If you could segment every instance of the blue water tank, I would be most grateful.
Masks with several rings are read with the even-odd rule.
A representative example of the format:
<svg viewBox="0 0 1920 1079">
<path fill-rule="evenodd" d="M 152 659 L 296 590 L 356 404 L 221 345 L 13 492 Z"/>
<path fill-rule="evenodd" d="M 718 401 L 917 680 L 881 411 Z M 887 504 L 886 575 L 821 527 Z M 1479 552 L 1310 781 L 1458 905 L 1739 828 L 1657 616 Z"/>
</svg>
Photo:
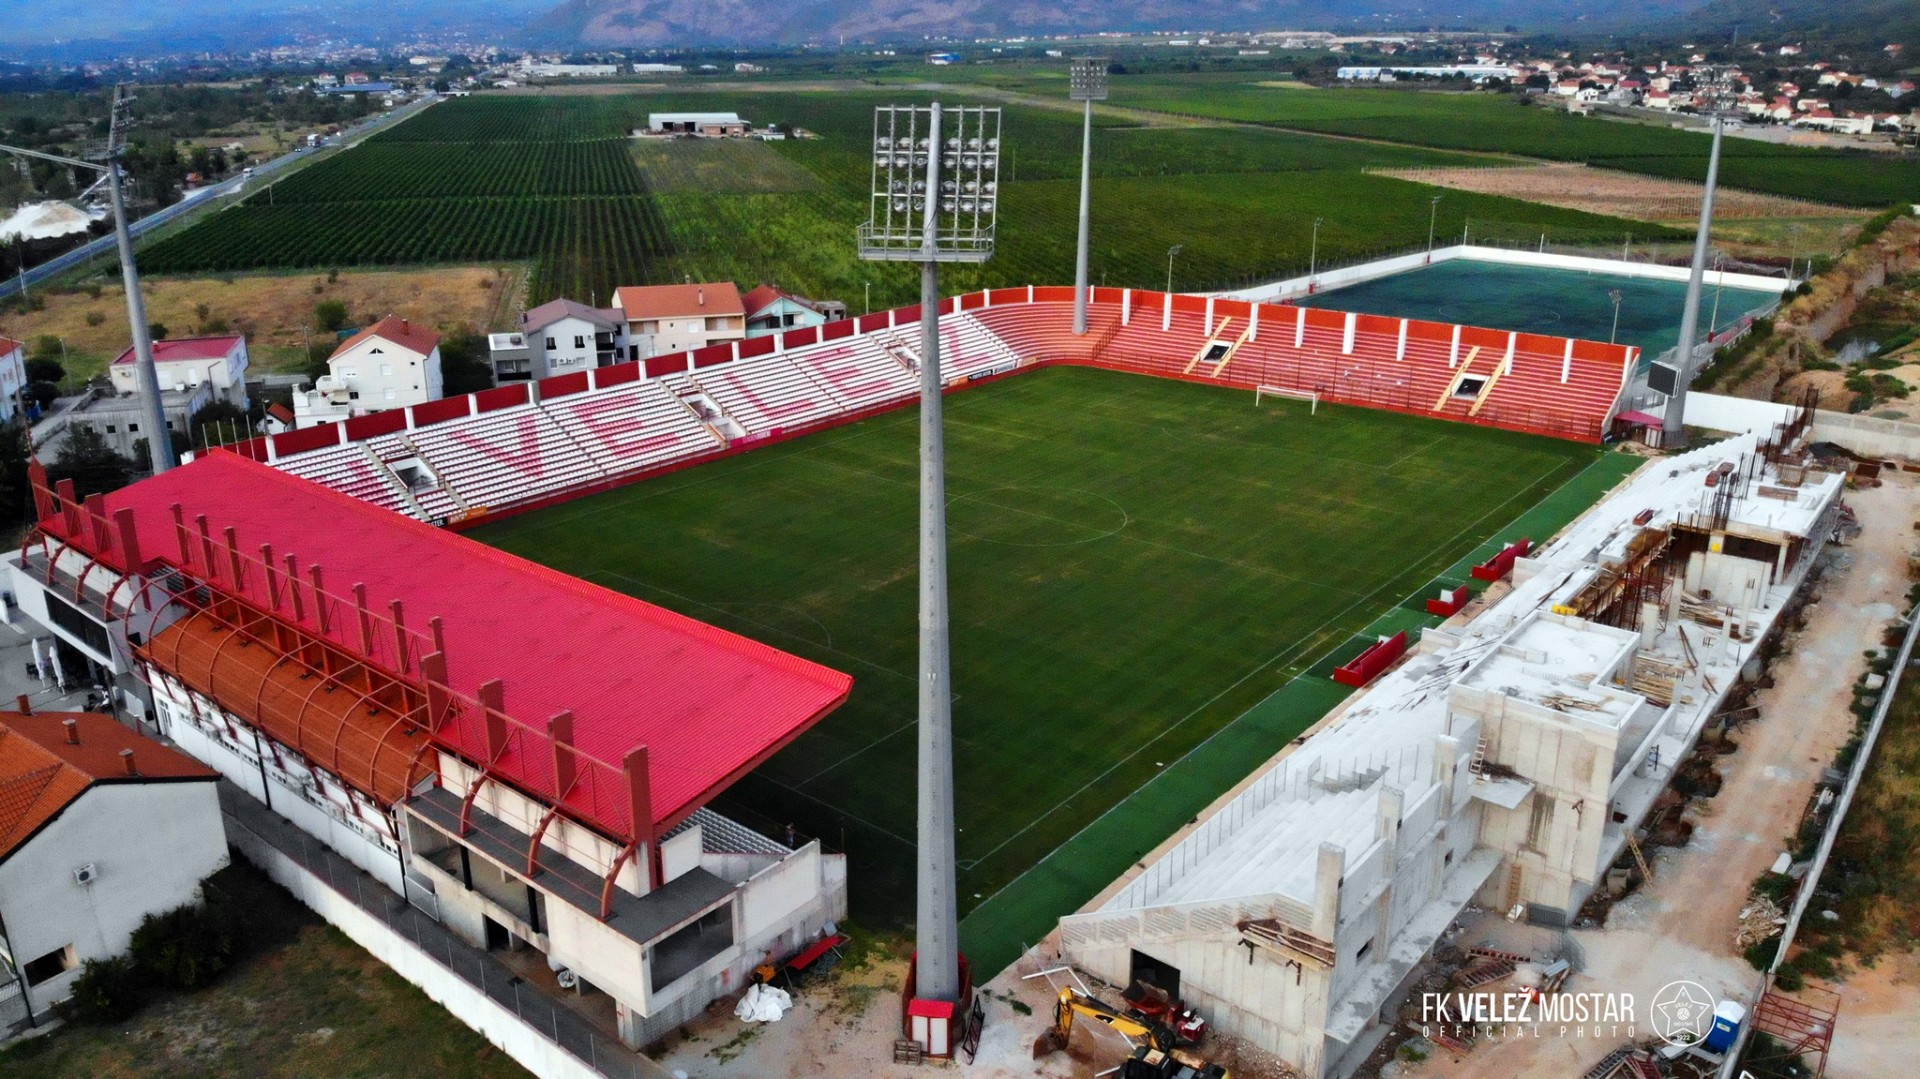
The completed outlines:
<svg viewBox="0 0 1920 1079">
<path fill-rule="evenodd" d="M 1712 1025 L 1704 1040 L 1706 1050 L 1717 1053 L 1725 1053 L 1733 1046 L 1745 1016 L 1745 1007 L 1736 1001 L 1721 1001 L 1715 1008 Z"/>
</svg>

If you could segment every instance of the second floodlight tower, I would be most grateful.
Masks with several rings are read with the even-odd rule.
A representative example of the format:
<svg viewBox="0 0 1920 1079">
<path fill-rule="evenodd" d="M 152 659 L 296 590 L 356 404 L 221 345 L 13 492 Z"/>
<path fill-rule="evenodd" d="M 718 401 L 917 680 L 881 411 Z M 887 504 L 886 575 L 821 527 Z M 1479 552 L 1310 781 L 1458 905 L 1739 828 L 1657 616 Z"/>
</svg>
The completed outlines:
<svg viewBox="0 0 1920 1079">
<path fill-rule="evenodd" d="M 1103 57 L 1084 57 L 1073 60 L 1070 77 L 1070 100 L 1084 102 L 1082 170 L 1079 198 L 1073 331 L 1077 335 L 1085 335 L 1088 325 L 1090 222 L 1090 177 L 1093 104 L 1108 97 L 1108 60 Z"/>
<path fill-rule="evenodd" d="M 997 214 L 1001 114 L 999 108 L 963 107 L 945 109 L 937 102 L 926 106 L 878 106 L 875 111 L 869 220 L 857 230 L 859 253 L 862 259 L 919 263 L 921 267 L 921 423 L 919 541 L 918 845 L 916 947 L 907 1034 L 932 1056 L 949 1056 L 966 1019 L 968 985 L 958 945 L 948 604 L 938 266 L 942 262 L 979 263 L 991 258 Z"/>
</svg>

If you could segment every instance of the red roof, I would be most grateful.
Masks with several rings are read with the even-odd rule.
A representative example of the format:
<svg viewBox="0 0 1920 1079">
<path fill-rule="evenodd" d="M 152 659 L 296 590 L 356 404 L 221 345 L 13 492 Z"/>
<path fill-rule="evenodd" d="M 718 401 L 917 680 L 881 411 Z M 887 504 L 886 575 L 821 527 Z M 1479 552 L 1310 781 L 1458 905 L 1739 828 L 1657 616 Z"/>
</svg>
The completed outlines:
<svg viewBox="0 0 1920 1079">
<path fill-rule="evenodd" d="M 267 416 L 290 426 L 296 422 L 296 414 L 284 404 L 277 402 L 272 402 L 267 405 L 265 412 Z"/>
<path fill-rule="evenodd" d="M 20 350 L 25 348 L 24 343 L 19 341 L 4 337 L 0 337 L 0 356 L 4 356 L 9 354 L 16 350 Z"/>
<path fill-rule="evenodd" d="M 336 356 L 373 337 L 378 337 L 425 356 L 431 353 L 441 340 L 438 333 L 424 326 L 396 316 L 390 315 L 385 318 L 353 335 L 338 346 L 331 355 Z"/>
<path fill-rule="evenodd" d="M 226 357 L 244 338 L 238 334 L 162 340 L 151 342 L 155 363 L 187 361 L 214 360 Z M 134 349 L 130 346 L 113 363 L 117 365 L 134 363 Z"/>
<path fill-rule="evenodd" d="M 6 858 L 95 784 L 217 779 L 217 773 L 182 753 L 141 736 L 107 716 L 88 713 L 45 713 L 26 715 L 15 713 L 0 714 L 0 859 Z M 66 720 L 74 721 L 78 745 L 68 742 Z M 129 774 L 121 751 L 131 750 L 134 774 Z"/>
<path fill-rule="evenodd" d="M 746 309 L 736 286 L 731 282 L 621 287 L 616 290 L 616 305 L 628 320 L 651 319 L 697 315 L 716 317 L 744 315 Z"/>
<path fill-rule="evenodd" d="M 271 543 L 277 561 L 296 554 L 302 567 L 321 565 L 329 592 L 342 597 L 364 583 L 369 608 L 383 614 L 401 600 L 406 626 L 422 632 L 433 617 L 442 618 L 449 686 L 473 698 L 485 682 L 502 680 L 506 713 L 537 730 L 563 709 L 574 714 L 574 744 L 580 751 L 615 768 L 633 748 L 647 746 L 653 819 L 660 828 L 676 823 L 841 704 L 851 688 L 851 677 L 757 642 L 575 578 L 230 453 L 216 453 L 105 496 L 106 513 L 132 508 L 142 557 L 182 564 L 170 507 L 179 503 L 191 528 L 203 514 L 217 543 L 225 528 L 236 528 L 239 549 L 250 554 Z M 551 745 L 529 743 L 496 761 L 494 772 L 547 802 L 555 799 Z M 583 781 L 566 800 L 567 808 L 612 834 L 632 837 L 624 801 L 586 789 Z M 485 720 L 474 708 L 463 708 L 433 737 L 444 748 L 471 760 L 484 758 Z M 333 613 L 330 629 L 321 631 L 310 603 L 305 624 L 359 651 L 357 622 L 350 609 Z M 265 608 L 267 588 L 256 568 L 240 588 Z M 50 533 L 65 534 L 59 517 L 42 523 Z M 197 550 L 193 567 L 205 575 Z"/>
</svg>

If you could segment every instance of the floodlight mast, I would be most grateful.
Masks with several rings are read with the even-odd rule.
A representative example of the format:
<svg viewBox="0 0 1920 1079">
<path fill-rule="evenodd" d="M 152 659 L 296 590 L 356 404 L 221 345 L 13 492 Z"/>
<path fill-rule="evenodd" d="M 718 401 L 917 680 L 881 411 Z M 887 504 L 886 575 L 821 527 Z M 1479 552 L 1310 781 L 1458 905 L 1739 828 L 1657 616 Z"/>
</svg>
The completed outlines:
<svg viewBox="0 0 1920 1079">
<path fill-rule="evenodd" d="M 1090 174 L 1093 103 L 1108 97 L 1108 65 L 1105 57 L 1087 57 L 1074 59 L 1070 77 L 1070 99 L 1084 102 L 1082 170 L 1079 201 L 1073 330 L 1076 335 L 1085 335 L 1088 327 L 1090 222 Z"/>
<path fill-rule="evenodd" d="M 1696 338 L 1703 280 L 1708 255 L 1724 127 L 1722 91 L 1724 76 L 1717 75 L 1708 94 L 1712 116 L 1712 139 L 1704 193 L 1689 273 L 1679 339 L 1676 348 L 1674 389 L 1668 400 L 1663 416 L 1661 442 L 1662 448 L 1683 449 L 1687 442 L 1684 420 L 1686 398 L 1695 374 Z"/>
<path fill-rule="evenodd" d="M 161 401 L 149 329 L 128 225 L 120 177 L 119 157 L 124 143 L 125 107 L 129 101 L 123 84 L 115 87 L 106 165 L 18 147 L 0 146 L 2 151 L 106 173 L 135 358 L 136 382 L 145 420 L 154 434 L 147 439 L 152 472 L 157 475 L 174 467 L 176 463 Z M 23 293 L 25 269 L 22 269 Z"/>
<path fill-rule="evenodd" d="M 919 262 L 921 266 L 921 413 L 919 689 L 918 705 L 919 763 L 915 1000 L 959 1004 L 963 986 L 958 946 L 943 425 L 938 264 L 946 261 L 981 262 L 991 257 L 997 201 L 1000 110 L 991 108 L 955 108 L 954 134 L 943 136 L 944 109 L 936 102 L 929 106 L 881 106 L 876 109 L 871 200 L 874 216 L 857 231 L 860 256 L 871 260 Z"/>
</svg>

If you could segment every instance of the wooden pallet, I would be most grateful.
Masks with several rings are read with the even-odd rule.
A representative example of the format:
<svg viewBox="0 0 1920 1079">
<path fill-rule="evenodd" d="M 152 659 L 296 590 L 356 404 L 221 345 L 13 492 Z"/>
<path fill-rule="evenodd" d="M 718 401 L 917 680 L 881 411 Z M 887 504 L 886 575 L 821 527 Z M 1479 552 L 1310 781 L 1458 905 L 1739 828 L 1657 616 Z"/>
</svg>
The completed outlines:
<svg viewBox="0 0 1920 1079">
<path fill-rule="evenodd" d="M 1486 947 L 1474 946 L 1466 949 L 1466 954 L 1471 958 L 1509 961 L 1515 965 L 1534 962 L 1534 958 L 1527 955 Z"/>
<path fill-rule="evenodd" d="M 1650 1058 L 1643 1054 L 1636 1054 L 1627 1058 L 1626 1067 L 1634 1079 L 1661 1079 L 1661 1074 L 1657 1066 Z"/>
<path fill-rule="evenodd" d="M 1582 1074 L 1581 1079 L 1610 1079 L 1635 1051 L 1629 1047 L 1616 1049 L 1591 1068 Z"/>
<path fill-rule="evenodd" d="M 893 1061 L 898 1064 L 923 1065 L 925 1061 L 924 1054 L 924 1048 L 919 1042 L 908 1039 L 895 1040 L 893 1047 Z"/>
<path fill-rule="evenodd" d="M 1499 960 L 1477 966 L 1463 973 L 1460 985 L 1461 990 L 1470 990 L 1512 975 L 1516 968 L 1513 962 L 1506 960 Z"/>
</svg>

